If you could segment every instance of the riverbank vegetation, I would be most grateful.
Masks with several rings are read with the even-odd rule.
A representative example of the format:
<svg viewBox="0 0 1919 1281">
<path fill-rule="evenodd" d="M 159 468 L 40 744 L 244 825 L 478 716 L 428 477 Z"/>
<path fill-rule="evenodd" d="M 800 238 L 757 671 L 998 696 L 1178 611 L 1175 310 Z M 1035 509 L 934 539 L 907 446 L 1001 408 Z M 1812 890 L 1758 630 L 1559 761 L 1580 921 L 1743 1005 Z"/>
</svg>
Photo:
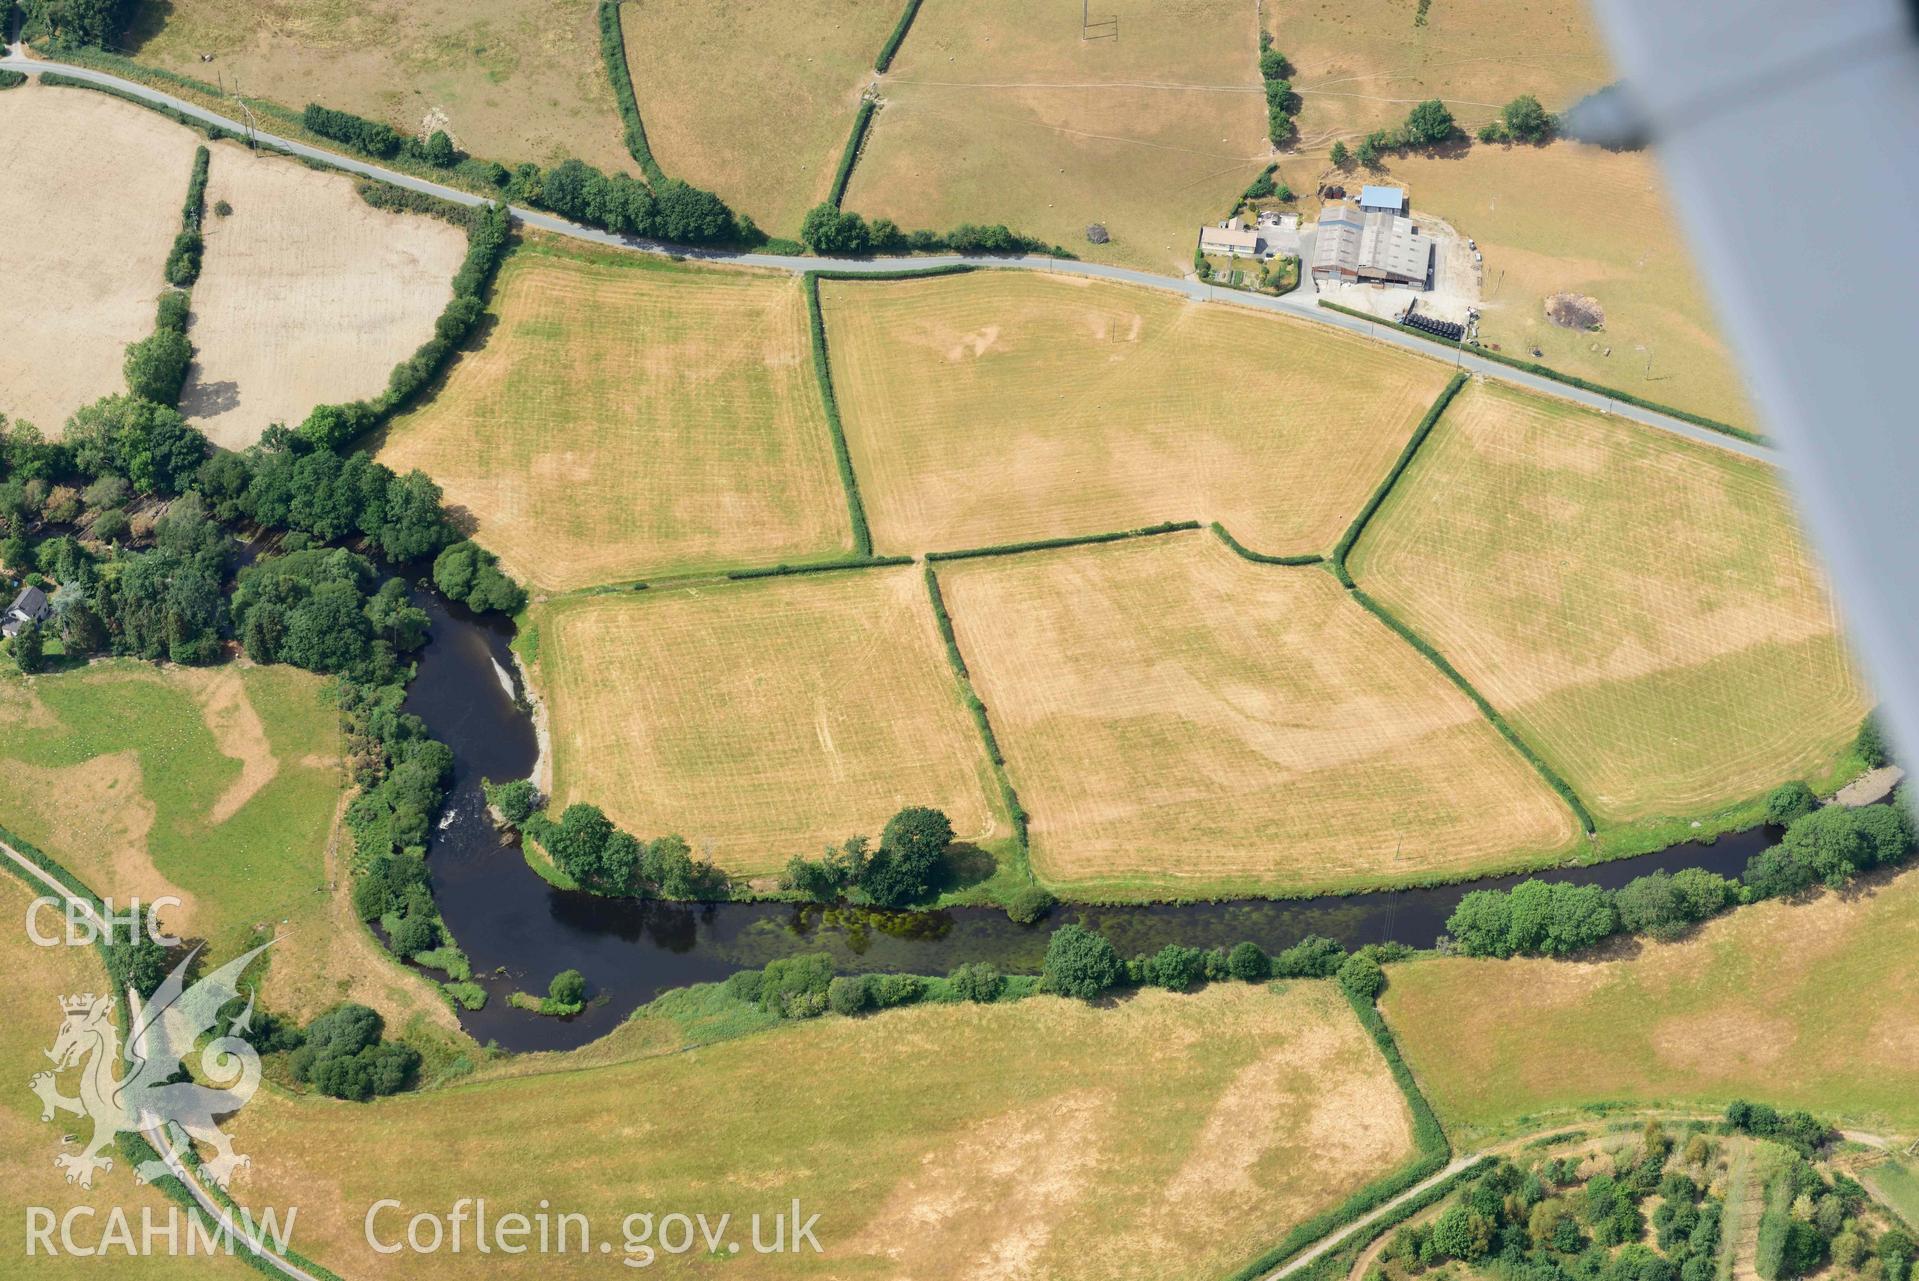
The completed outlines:
<svg viewBox="0 0 1919 1281">
<path fill-rule="evenodd" d="M 1719 1108 L 1736 1096 L 1897 1130 L 1919 1124 L 1902 1045 L 1919 1030 L 1919 977 L 1904 959 L 1919 942 L 1919 875 L 1875 872 L 1839 891 L 1760 902 L 1706 922 L 1677 942 L 1642 941 L 1574 960 L 1424 957 L 1392 967 L 1381 1005 L 1440 1114 L 1456 1137 L 1502 1130 L 1533 1114 L 1603 1100 Z"/>
</svg>

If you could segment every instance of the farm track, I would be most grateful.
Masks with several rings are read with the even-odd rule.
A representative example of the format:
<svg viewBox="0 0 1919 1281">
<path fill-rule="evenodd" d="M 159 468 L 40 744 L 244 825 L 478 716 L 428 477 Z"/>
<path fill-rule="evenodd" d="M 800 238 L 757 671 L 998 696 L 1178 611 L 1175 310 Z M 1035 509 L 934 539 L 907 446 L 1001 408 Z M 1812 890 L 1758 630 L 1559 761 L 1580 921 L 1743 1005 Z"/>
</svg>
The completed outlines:
<svg viewBox="0 0 1919 1281">
<path fill-rule="evenodd" d="M 822 270 L 867 274 L 958 265 L 983 268 L 1035 270 L 1108 279 L 1182 294 L 1196 301 L 1217 301 L 1303 318 L 1430 358 L 1437 355 L 1432 344 L 1367 321 L 1322 310 L 1305 288 L 1277 297 L 1219 291 L 1203 282 L 1105 264 L 1032 255 L 1013 257 L 950 255 L 899 258 L 837 259 L 675 246 L 585 227 L 541 211 L 512 206 L 509 213 L 521 224 L 590 243 L 688 260 L 724 263 L 799 273 Z M 1681 437 L 1768 462 L 1775 456 L 1767 446 L 1746 442 L 1661 414 L 1461 352 L 1456 354 L 1456 365 L 1472 373 L 1619 416 Z M 99 85 L 245 136 L 247 125 L 145 85 L 89 68 L 26 58 L 15 45 L 0 60 L 0 67 L 37 75 L 49 71 Z M 486 198 L 255 129 L 252 134 L 271 148 L 465 206 L 490 203 Z"/>
</svg>

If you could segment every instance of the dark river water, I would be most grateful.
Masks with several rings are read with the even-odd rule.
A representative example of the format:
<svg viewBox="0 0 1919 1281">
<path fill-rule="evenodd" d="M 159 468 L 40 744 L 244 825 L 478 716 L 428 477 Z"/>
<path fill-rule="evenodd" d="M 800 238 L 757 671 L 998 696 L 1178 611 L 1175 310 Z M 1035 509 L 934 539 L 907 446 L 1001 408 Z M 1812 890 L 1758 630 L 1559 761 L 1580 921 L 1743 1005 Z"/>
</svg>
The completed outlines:
<svg viewBox="0 0 1919 1281">
<path fill-rule="evenodd" d="M 802 952 L 827 951 L 842 972 L 893 971 L 940 974 L 965 961 L 990 961 L 1006 972 L 1037 972 L 1052 928 L 1074 919 L 1103 933 L 1123 955 L 1154 951 L 1169 942 L 1212 948 L 1250 939 L 1275 952 L 1314 932 L 1353 946 L 1386 940 L 1431 947 L 1461 896 L 1471 889 L 1509 887 L 1523 877 L 1487 878 L 1470 884 L 1284 901 L 1248 900 L 1206 904 L 1063 907 L 1035 927 L 1018 926 L 996 907 L 904 912 L 768 903 L 671 904 L 613 899 L 555 889 L 535 874 L 487 816 L 479 781 L 529 777 L 538 747 L 531 718 L 518 697 L 509 625 L 422 592 L 433 630 L 405 706 L 455 753 L 455 775 L 444 818 L 428 853 L 434 892 L 445 922 L 491 996 L 484 1010 L 460 1013 L 463 1024 L 478 1040 L 516 1051 L 571 1048 L 603 1035 L 659 993 Z M 1756 830 L 1594 866 L 1544 870 L 1537 877 L 1615 887 L 1653 870 L 1703 867 L 1731 877 L 1778 832 Z M 555 1019 L 512 1008 L 505 999 L 515 989 L 543 994 L 551 976 L 570 967 L 587 977 L 592 1003 L 576 1018 Z"/>
</svg>

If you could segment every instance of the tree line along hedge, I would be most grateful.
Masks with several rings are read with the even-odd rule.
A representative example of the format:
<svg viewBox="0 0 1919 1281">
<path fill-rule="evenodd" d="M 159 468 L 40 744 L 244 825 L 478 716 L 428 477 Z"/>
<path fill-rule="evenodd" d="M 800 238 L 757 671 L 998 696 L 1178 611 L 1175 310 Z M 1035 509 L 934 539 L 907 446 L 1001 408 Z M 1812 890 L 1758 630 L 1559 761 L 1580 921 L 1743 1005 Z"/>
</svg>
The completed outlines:
<svg viewBox="0 0 1919 1281">
<path fill-rule="evenodd" d="M 196 149 L 188 191 L 183 205 L 181 230 L 177 233 L 165 263 L 164 272 L 167 282 L 181 288 L 190 287 L 196 280 L 201 266 L 203 250 L 202 227 L 204 215 L 204 198 L 210 163 L 210 153 L 207 147 L 201 146 Z"/>
<path fill-rule="evenodd" d="M 901 15 L 874 63 L 874 70 L 882 75 L 887 72 L 893 59 L 908 33 L 919 10 L 922 0 L 907 0 Z"/>
<path fill-rule="evenodd" d="M 924 558 L 929 562 L 937 562 L 1008 555 L 1070 547 L 1108 543 L 1171 533 L 1192 531 L 1201 528 L 1199 521 L 1188 520 L 1119 531 L 1035 540 L 948 551 L 928 552 Z"/>
<path fill-rule="evenodd" d="M 1755 444 L 1771 445 L 1770 439 L 1762 434 L 1652 400 L 1543 365 L 1495 351 L 1483 346 L 1469 348 L 1407 325 L 1328 301 L 1320 298 L 1318 305 L 1333 311 L 1404 332 L 1429 342 L 1462 348 L 1475 356 L 1570 386 L 1607 397 Z"/>
<path fill-rule="evenodd" d="M 871 534 L 845 434 L 832 378 L 819 290 L 820 273 L 807 272 L 802 281 L 807 304 L 814 371 L 820 391 L 836 463 L 846 500 L 856 556 L 871 557 L 873 553 Z"/>
<path fill-rule="evenodd" d="M 1238 556 L 1253 563 L 1297 567 L 1323 563 L 1325 558 L 1317 553 L 1286 556 L 1273 556 L 1253 551 L 1240 543 L 1218 521 L 1210 522 L 1209 527 L 1216 537 Z"/>
<path fill-rule="evenodd" d="M 619 0 L 602 0 L 599 9 L 601 52 L 623 124 L 625 144 L 647 180 L 656 185 L 663 184 L 669 180 L 651 150 L 637 104 L 637 100 L 625 51 Z"/>
<path fill-rule="evenodd" d="M 1468 380 L 1464 373 L 1455 373 L 1421 419 L 1392 466 L 1335 546 L 1330 559 L 1333 570 L 1343 585 L 1350 588 L 1355 585 L 1347 567 L 1347 558 L 1369 522 L 1407 468 L 1447 407 Z"/>
</svg>

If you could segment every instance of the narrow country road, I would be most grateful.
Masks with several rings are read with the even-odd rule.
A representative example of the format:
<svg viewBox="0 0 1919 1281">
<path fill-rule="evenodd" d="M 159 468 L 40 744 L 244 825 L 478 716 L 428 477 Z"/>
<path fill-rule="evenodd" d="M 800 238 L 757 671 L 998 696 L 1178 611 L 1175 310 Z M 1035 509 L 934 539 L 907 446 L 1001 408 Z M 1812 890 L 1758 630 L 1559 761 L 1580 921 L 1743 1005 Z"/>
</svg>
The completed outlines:
<svg viewBox="0 0 1919 1281">
<path fill-rule="evenodd" d="M 159 1132 L 161 1123 L 147 1126 L 144 1135 L 204 1213 L 223 1228 L 240 1249 L 249 1249 L 283 1275 L 296 1281 L 324 1281 L 319 1276 L 278 1253 L 264 1239 L 254 1250 L 245 1226 L 205 1189 L 196 1173 L 189 1170 Z M 39 866 L 5 843 L 0 841 L 0 853 L 55 896 L 76 908 L 84 918 L 104 933 L 107 927 L 100 919 L 92 903 L 77 895 Z"/>
<path fill-rule="evenodd" d="M 529 207 L 510 206 L 511 217 L 522 224 L 590 243 L 658 255 L 798 272 L 826 269 L 863 274 L 951 265 L 1043 271 L 1108 279 L 1180 294 L 1198 301 L 1213 301 L 1299 317 L 1442 361 L 1444 348 L 1391 328 L 1320 308 L 1309 280 L 1291 294 L 1275 297 L 1215 288 L 1201 281 L 1176 278 L 1113 265 L 1039 256 L 1004 257 L 948 255 L 839 259 L 694 248 L 666 244 L 589 228 Z M 1775 456 L 1769 447 L 1736 439 L 1659 413 L 1519 370 L 1458 350 L 1455 365 L 1470 372 L 1621 417 L 1730 452 L 1769 461 Z M 27 59 L 16 44 L 0 60 L 0 66 L 34 75 L 48 71 L 106 86 L 245 136 L 248 125 L 145 85 L 86 67 Z M 259 130 L 250 131 L 269 146 L 409 190 L 465 205 L 491 203 L 487 198 Z"/>
</svg>

